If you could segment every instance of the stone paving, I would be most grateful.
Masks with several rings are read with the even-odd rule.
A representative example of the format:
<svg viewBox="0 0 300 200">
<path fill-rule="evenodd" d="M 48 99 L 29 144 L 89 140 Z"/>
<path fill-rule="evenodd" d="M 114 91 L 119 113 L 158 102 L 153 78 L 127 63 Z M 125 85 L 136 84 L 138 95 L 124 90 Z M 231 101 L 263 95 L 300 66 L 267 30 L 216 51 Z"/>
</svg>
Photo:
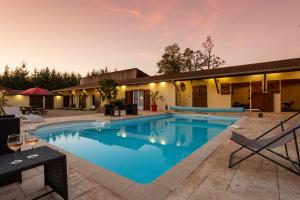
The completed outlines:
<svg viewBox="0 0 300 200">
<path fill-rule="evenodd" d="M 158 188 L 154 185 L 151 186 L 154 192 L 150 193 L 146 192 L 144 194 L 136 193 L 134 187 L 125 182 L 119 182 L 115 183 L 111 180 L 101 176 L 96 176 L 97 172 L 95 167 L 91 167 L 89 163 L 80 159 L 76 156 L 68 155 L 68 182 L 70 199 L 84 200 L 109 199 L 155 199 L 182 200 L 220 199 L 224 200 L 229 199 L 300 199 L 300 177 L 274 164 L 269 161 L 257 156 L 252 157 L 232 169 L 227 168 L 229 155 L 238 146 L 227 138 L 207 159 L 199 163 L 198 167 L 177 187 L 173 188 Z M 0 188 L 0 200 L 21 199 L 30 199 L 48 190 L 43 184 L 43 168 L 41 167 L 23 172 L 23 184 L 13 184 Z M 268 114 L 263 118 L 258 118 L 254 115 L 250 114 L 242 118 L 238 123 L 242 128 L 237 130 L 248 137 L 255 137 L 291 114 Z M 85 115 L 84 119 L 108 119 L 101 115 Z M 41 199 L 47 200 L 61 199 L 55 194 L 51 194 Z M 69 119 L 68 118 L 50 118 L 46 120 L 47 122 L 62 121 Z M 32 124 L 23 124 L 22 128 L 28 128 Z M 82 117 L 72 117 L 73 120 L 84 118 Z M 110 176 L 117 176 L 111 173 Z M 288 146 L 292 149 L 292 145 Z M 28 148 L 25 145 L 24 149 Z"/>
</svg>

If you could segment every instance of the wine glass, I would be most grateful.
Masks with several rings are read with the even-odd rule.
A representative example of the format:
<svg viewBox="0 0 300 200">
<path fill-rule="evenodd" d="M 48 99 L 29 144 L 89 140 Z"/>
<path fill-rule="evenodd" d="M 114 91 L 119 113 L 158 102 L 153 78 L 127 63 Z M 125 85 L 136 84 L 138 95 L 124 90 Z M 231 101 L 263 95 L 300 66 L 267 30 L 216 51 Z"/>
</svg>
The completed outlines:
<svg viewBox="0 0 300 200">
<path fill-rule="evenodd" d="M 14 165 L 15 165 L 22 162 L 23 160 L 16 159 L 17 149 L 18 151 L 21 147 L 23 142 L 22 137 L 20 134 L 11 134 L 13 135 L 9 135 L 7 141 L 7 146 L 16 153 L 14 153 L 15 160 L 10 163 Z"/>
<path fill-rule="evenodd" d="M 27 132 L 25 134 L 25 142 L 32 147 L 32 154 L 26 157 L 28 158 L 31 159 L 29 158 L 34 158 L 39 156 L 38 154 L 34 154 L 33 148 L 34 146 L 38 141 L 39 140 L 38 137 L 35 136 Z"/>
</svg>

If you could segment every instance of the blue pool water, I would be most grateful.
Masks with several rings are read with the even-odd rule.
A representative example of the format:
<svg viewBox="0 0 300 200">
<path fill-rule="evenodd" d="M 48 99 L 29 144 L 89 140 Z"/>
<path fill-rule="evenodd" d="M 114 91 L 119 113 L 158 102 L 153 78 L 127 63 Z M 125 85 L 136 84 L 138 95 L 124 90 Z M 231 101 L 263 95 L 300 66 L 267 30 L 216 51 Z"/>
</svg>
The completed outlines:
<svg viewBox="0 0 300 200">
<path fill-rule="evenodd" d="M 82 158 L 141 184 L 146 184 L 156 179 L 186 157 L 213 138 L 237 120 L 237 118 L 228 118 L 222 117 L 218 118 L 212 117 L 206 117 L 195 115 L 185 115 L 167 114 L 153 117 L 142 117 L 135 119 L 110 122 L 85 122 L 58 124 L 40 128 L 36 131 L 36 135 L 45 141 Z"/>
</svg>

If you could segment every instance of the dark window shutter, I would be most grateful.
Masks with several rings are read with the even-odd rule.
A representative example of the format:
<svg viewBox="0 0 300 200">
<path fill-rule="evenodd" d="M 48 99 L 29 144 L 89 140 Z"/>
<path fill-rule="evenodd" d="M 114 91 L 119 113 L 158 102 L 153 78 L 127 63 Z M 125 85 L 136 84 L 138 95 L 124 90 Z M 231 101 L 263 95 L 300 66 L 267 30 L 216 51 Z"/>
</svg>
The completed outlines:
<svg viewBox="0 0 300 200">
<path fill-rule="evenodd" d="M 130 91 L 125 91 L 125 100 L 126 104 L 132 104 L 133 102 L 133 91 L 129 90 Z"/>
<path fill-rule="evenodd" d="M 262 82 L 260 81 L 256 81 L 258 82 L 252 82 L 251 84 L 252 94 L 262 94 Z"/>
<path fill-rule="evenodd" d="M 144 110 L 150 110 L 150 90 L 144 90 Z"/>
<path fill-rule="evenodd" d="M 193 86 L 193 92 L 192 96 L 193 100 L 192 98 L 193 107 L 207 107 L 207 85 L 201 85 L 199 86 Z"/>
<path fill-rule="evenodd" d="M 272 94 L 276 93 L 280 93 L 280 82 L 279 80 L 275 80 L 273 81 L 268 81 L 267 85 L 267 89 L 268 93 L 274 93 Z"/>
<path fill-rule="evenodd" d="M 221 95 L 230 95 L 230 84 L 221 84 Z"/>
</svg>

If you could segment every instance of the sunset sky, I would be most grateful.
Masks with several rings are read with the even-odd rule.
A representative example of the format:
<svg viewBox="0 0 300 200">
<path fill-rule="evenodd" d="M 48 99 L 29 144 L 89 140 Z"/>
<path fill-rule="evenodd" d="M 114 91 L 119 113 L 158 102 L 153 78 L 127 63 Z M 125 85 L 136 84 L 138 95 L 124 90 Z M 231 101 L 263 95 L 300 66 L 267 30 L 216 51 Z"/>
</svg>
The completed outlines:
<svg viewBox="0 0 300 200">
<path fill-rule="evenodd" d="M 300 0 L 172 0 L 166 1 L 158 0 L 8 0 L 0 0 L 0 71 L 2 71 L 5 65 L 16 66 L 25 61 L 31 70 L 35 67 L 39 68 L 46 66 L 62 71 L 71 71 L 78 72 L 84 75 L 93 68 L 106 67 L 112 70 L 116 68 L 120 70 L 133 67 L 137 67 L 151 75 L 157 72 L 156 64 L 159 60 L 166 45 L 176 42 L 183 48 L 201 49 L 201 44 L 207 35 L 211 35 L 215 43 L 215 53 L 227 61 L 225 66 L 289 58 L 300 57 Z"/>
</svg>

